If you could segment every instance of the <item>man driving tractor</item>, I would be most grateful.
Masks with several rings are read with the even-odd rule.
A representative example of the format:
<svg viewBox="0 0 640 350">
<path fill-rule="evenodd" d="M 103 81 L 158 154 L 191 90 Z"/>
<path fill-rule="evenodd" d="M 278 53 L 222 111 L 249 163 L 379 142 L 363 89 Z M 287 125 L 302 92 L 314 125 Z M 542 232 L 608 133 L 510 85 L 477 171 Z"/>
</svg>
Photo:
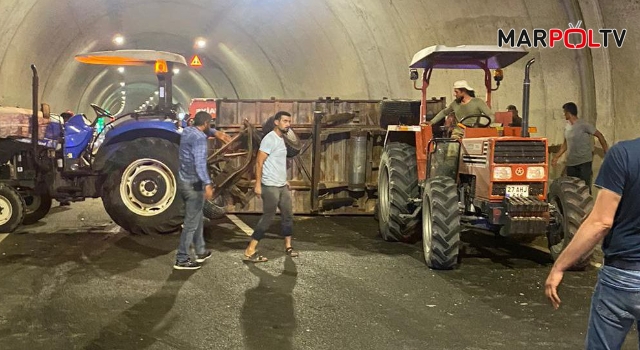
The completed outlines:
<svg viewBox="0 0 640 350">
<path fill-rule="evenodd" d="M 485 101 L 479 98 L 475 97 L 475 90 L 468 84 L 466 80 L 455 81 L 453 85 L 455 100 L 446 108 L 441 111 L 428 123 L 432 125 L 439 123 L 447 116 L 453 112 L 458 121 L 459 121 L 468 116 L 477 115 L 484 115 L 490 118 L 493 123 L 494 117 L 494 113 L 487 105 Z M 459 126 L 455 126 L 451 135 L 452 138 L 461 138 L 464 133 L 463 129 Z"/>
</svg>

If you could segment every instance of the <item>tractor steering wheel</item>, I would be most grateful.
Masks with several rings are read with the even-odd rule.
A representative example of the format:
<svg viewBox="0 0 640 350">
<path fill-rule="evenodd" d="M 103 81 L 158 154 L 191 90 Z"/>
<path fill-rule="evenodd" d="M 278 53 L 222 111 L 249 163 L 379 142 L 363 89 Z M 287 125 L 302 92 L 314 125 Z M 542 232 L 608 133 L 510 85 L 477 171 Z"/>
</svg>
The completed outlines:
<svg viewBox="0 0 640 350">
<path fill-rule="evenodd" d="M 89 105 L 93 108 L 97 115 L 97 117 L 104 117 L 102 116 L 112 117 L 111 113 L 110 113 L 99 106 L 95 104 L 91 104 Z"/>
<path fill-rule="evenodd" d="M 458 122 L 468 127 L 487 128 L 491 125 L 492 121 L 491 118 L 483 114 L 474 114 L 465 117 Z M 481 119 L 484 119 L 482 123 L 481 124 Z M 475 121 L 470 121 L 473 119 Z"/>
</svg>

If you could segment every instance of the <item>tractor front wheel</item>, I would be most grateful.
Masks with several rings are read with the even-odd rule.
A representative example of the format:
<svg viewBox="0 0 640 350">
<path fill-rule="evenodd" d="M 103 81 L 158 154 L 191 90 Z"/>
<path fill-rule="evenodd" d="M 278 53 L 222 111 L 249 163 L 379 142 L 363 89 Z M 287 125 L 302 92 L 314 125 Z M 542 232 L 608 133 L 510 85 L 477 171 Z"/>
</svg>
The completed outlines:
<svg viewBox="0 0 640 350">
<path fill-rule="evenodd" d="M 14 188 L 0 184 L 0 233 L 11 233 L 23 222 L 26 212 L 26 206 L 24 200 Z"/>
<path fill-rule="evenodd" d="M 458 260 L 461 228 L 458 201 L 457 186 L 454 180 L 445 176 L 439 176 L 427 180 L 422 201 L 422 224 L 423 246 L 425 262 L 430 268 L 444 270 L 453 269 L 457 264 Z"/>
</svg>

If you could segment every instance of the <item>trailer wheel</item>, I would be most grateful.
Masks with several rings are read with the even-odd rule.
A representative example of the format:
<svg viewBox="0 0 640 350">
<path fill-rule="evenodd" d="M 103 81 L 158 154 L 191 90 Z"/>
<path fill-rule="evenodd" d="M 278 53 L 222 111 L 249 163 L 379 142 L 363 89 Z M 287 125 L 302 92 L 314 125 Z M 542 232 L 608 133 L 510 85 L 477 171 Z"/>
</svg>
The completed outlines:
<svg viewBox="0 0 640 350">
<path fill-rule="evenodd" d="M 287 150 L 287 157 L 290 158 L 297 156 L 300 152 L 302 147 L 302 143 L 298 137 L 295 133 L 291 127 L 288 132 L 284 135 L 284 139 Z M 261 139 L 264 138 L 267 134 L 273 130 L 275 117 L 271 115 L 262 125 L 262 134 Z"/>
<path fill-rule="evenodd" d="M 461 227 L 460 222 L 460 215 L 458 204 L 457 186 L 454 180 L 445 176 L 439 176 L 427 180 L 422 198 L 422 224 L 423 246 L 425 262 L 430 268 L 444 270 L 453 269 L 457 264 L 458 259 Z"/>
<path fill-rule="evenodd" d="M 108 172 L 103 187 L 102 199 L 104 207 L 114 222 L 126 230 L 134 234 L 171 233 L 178 230 L 183 221 L 183 201 L 177 190 L 179 163 L 178 146 L 165 139 L 147 137 L 117 144 L 118 149 L 107 165 Z"/>
<path fill-rule="evenodd" d="M 402 214 L 412 214 L 417 207 L 410 199 L 419 197 L 419 190 L 417 178 L 417 168 L 415 147 L 411 145 L 397 142 L 391 142 L 386 147 L 381 157 L 378 184 L 378 212 L 379 228 L 382 238 L 387 241 L 398 241 L 409 242 L 414 240 L 418 234 L 417 226 L 420 220 L 419 215 L 412 217 L 406 217 Z"/>
<path fill-rule="evenodd" d="M 555 261 L 568 245 L 587 215 L 591 212 L 594 203 L 587 186 L 584 181 L 573 177 L 562 177 L 557 179 L 550 185 L 548 199 L 549 203 L 555 206 L 555 210 L 552 214 L 557 224 L 551 226 L 548 233 L 549 249 L 552 257 Z M 587 267 L 593 254 L 593 250 L 581 258 L 571 269 L 581 270 Z"/>
<path fill-rule="evenodd" d="M 33 224 L 37 222 L 43 218 L 48 214 L 50 210 L 52 205 L 52 201 L 51 197 L 47 194 L 41 194 L 29 193 L 23 197 L 26 207 L 26 213 L 23 222 L 24 225 L 28 225 Z"/>
<path fill-rule="evenodd" d="M 16 190 L 11 187 L 0 184 L 0 233 L 11 233 L 23 222 L 26 212 L 26 206 L 24 200 Z"/>
</svg>

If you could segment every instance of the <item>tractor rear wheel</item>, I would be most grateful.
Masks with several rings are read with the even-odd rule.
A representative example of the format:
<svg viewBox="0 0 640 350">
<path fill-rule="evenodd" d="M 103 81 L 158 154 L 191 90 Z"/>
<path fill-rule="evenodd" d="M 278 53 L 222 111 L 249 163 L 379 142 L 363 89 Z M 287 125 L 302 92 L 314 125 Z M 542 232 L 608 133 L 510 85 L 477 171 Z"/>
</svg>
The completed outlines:
<svg viewBox="0 0 640 350">
<path fill-rule="evenodd" d="M 381 158 L 378 183 L 378 215 L 379 229 L 383 239 L 387 241 L 399 241 L 408 242 L 414 240 L 418 234 L 417 226 L 420 220 L 419 216 L 411 217 L 403 216 L 413 213 L 417 207 L 411 200 L 419 197 L 419 193 L 415 147 L 406 143 L 390 142 L 385 148 Z"/>
<path fill-rule="evenodd" d="M 430 268 L 444 270 L 453 269 L 457 264 L 459 252 L 460 236 L 461 229 L 458 202 L 457 185 L 453 179 L 443 176 L 439 176 L 427 180 L 422 201 L 422 225 L 423 245 L 425 262 Z"/>
<path fill-rule="evenodd" d="M 594 202 L 589 192 L 589 187 L 582 180 L 572 177 L 562 177 L 557 179 L 550 185 L 548 197 L 549 203 L 555 206 L 555 210 L 552 214 L 555 220 L 555 224 L 551 226 L 548 234 L 549 248 L 551 256 L 555 260 L 559 257 L 561 253 L 569 244 L 571 240 L 586 217 L 592 211 Z M 571 268 L 575 270 L 583 270 L 590 262 L 593 252 L 591 251 L 579 259 L 579 261 Z"/>
<path fill-rule="evenodd" d="M 0 184 L 0 233 L 11 233 L 22 223 L 26 212 L 26 206 L 24 200 L 14 188 Z"/>
<path fill-rule="evenodd" d="M 178 146 L 167 140 L 158 138 L 147 137 L 117 144 L 118 149 L 107 165 L 108 172 L 103 187 L 102 199 L 105 209 L 114 222 L 126 230 L 134 234 L 171 233 L 179 230 L 183 220 L 183 201 L 178 191 L 178 177 L 179 163 Z"/>
</svg>

